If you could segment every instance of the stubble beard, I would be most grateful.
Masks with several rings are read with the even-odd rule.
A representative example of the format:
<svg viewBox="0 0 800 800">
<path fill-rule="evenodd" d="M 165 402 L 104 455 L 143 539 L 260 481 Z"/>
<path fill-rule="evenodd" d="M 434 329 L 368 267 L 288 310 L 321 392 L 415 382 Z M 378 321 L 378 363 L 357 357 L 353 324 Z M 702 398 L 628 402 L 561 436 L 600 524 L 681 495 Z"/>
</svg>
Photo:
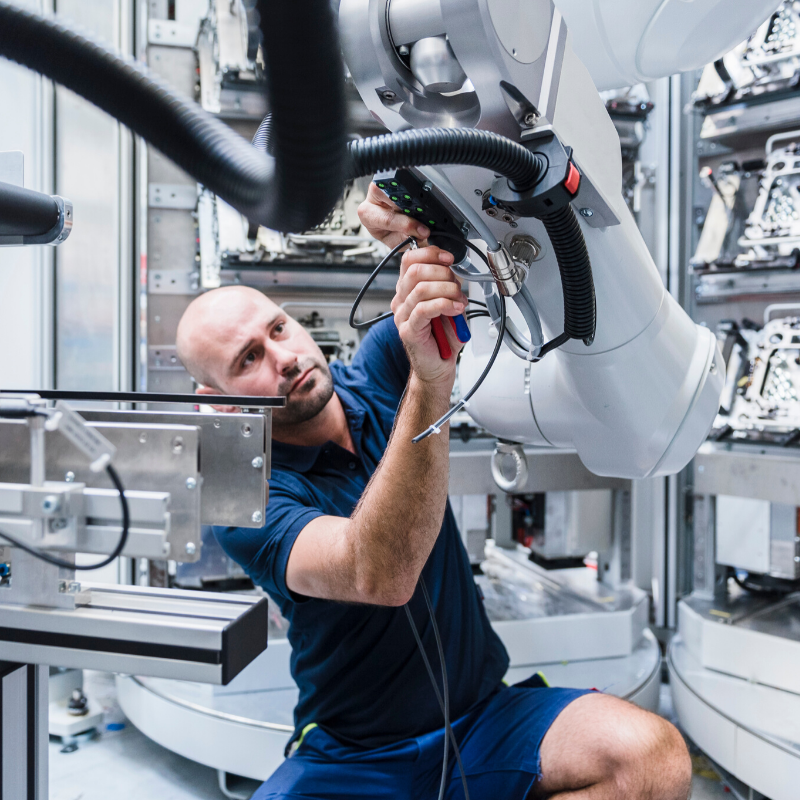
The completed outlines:
<svg viewBox="0 0 800 800">
<path fill-rule="evenodd" d="M 273 428 L 277 429 L 297 426 L 314 418 L 323 410 L 330 400 L 334 392 L 332 377 L 327 363 L 313 360 L 297 368 L 292 375 L 287 377 L 278 393 L 287 395 L 286 407 L 273 409 Z M 309 375 L 300 387 L 290 392 L 293 382 L 311 367 L 316 367 L 315 372 Z"/>
</svg>

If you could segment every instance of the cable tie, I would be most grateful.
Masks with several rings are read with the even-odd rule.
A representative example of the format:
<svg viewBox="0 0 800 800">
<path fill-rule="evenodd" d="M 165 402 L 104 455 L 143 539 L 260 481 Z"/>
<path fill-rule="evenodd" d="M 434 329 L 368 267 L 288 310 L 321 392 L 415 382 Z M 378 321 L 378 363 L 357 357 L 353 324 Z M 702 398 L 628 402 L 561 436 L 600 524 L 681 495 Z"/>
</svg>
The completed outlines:
<svg viewBox="0 0 800 800">
<path fill-rule="evenodd" d="M 436 426 L 437 425 L 432 425 L 429 430 L 433 434 L 437 434 L 437 435 L 441 433 L 441 428 Z"/>
</svg>

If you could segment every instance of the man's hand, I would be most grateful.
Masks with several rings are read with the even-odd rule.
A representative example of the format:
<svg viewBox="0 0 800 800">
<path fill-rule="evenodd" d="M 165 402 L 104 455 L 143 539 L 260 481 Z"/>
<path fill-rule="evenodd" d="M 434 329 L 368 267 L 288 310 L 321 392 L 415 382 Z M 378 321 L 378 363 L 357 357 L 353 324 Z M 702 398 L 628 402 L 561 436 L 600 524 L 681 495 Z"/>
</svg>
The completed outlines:
<svg viewBox="0 0 800 800">
<path fill-rule="evenodd" d="M 428 228 L 400 211 L 396 205 L 374 184 L 370 183 L 366 200 L 358 207 L 358 214 L 361 221 L 371 235 L 392 249 L 410 236 L 423 240 L 427 239 L 430 233 Z"/>
<path fill-rule="evenodd" d="M 432 246 L 408 251 L 402 257 L 400 277 L 391 307 L 400 336 L 408 353 L 413 375 L 427 384 L 446 385 L 448 392 L 452 387 L 455 375 L 456 357 L 462 346 L 449 323 L 443 325 L 453 353 L 451 358 L 446 360 L 441 357 L 431 329 L 431 320 L 443 315 L 452 317 L 463 313 L 468 301 L 449 266 L 453 261 L 453 257 L 449 252 Z"/>
</svg>

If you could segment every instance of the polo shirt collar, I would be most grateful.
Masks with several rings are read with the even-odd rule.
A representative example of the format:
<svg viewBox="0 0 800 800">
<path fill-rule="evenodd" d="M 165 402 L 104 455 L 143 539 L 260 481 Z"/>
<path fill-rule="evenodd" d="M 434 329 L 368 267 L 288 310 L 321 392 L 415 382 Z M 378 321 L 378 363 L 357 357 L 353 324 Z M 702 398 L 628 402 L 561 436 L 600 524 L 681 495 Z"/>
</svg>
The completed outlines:
<svg viewBox="0 0 800 800">
<path fill-rule="evenodd" d="M 288 468 L 301 473 L 306 473 L 311 470 L 327 444 L 318 446 L 305 446 L 288 444 L 272 439 L 272 466 Z M 343 406 L 357 454 L 361 456 L 361 447 L 365 414 L 365 407 L 358 397 L 354 393 L 335 383 L 335 390 Z"/>
</svg>

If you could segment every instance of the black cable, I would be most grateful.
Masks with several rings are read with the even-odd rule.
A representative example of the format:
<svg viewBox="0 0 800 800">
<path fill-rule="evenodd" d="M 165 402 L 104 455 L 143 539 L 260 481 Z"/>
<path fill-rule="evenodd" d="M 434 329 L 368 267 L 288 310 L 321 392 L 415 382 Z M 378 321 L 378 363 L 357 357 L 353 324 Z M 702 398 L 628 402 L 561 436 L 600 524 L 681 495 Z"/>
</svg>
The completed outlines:
<svg viewBox="0 0 800 800">
<path fill-rule="evenodd" d="M 128 502 L 120 479 L 115 469 L 109 464 L 105 467 L 111 481 L 118 492 L 122 511 L 122 532 L 117 545 L 112 553 L 105 559 L 95 564 L 89 565 L 77 565 L 50 555 L 37 548 L 31 546 L 4 532 L 0 531 L 0 537 L 8 541 L 14 546 L 41 560 L 58 567 L 71 570 L 82 571 L 95 570 L 104 567 L 113 562 L 122 552 L 126 546 L 129 534 L 130 519 Z"/>
<path fill-rule="evenodd" d="M 436 641 L 443 673 L 443 689 L 445 693 L 444 700 L 440 691 L 431 665 L 412 615 L 408 604 L 404 607 L 410 626 L 430 679 L 436 697 L 445 720 L 445 756 L 443 762 L 443 775 L 446 774 L 447 754 L 447 742 L 451 742 L 459 768 L 466 800 L 469 800 L 468 786 L 459 748 L 450 722 L 449 707 L 449 694 L 446 669 L 441 639 L 430 599 L 424 580 L 421 575 L 419 581 L 423 590 Z"/>
<path fill-rule="evenodd" d="M 571 206 L 569 205 L 541 218 L 551 243 L 558 265 L 561 278 L 564 306 L 564 332 L 570 338 L 583 340 L 587 346 L 593 342 L 596 330 L 596 300 L 590 258 L 580 225 Z"/>
<path fill-rule="evenodd" d="M 282 231 L 304 232 L 323 222 L 341 195 L 347 163 L 344 72 L 335 16 L 329 0 L 259 0 L 249 17 L 260 19 L 267 81 L 265 100 L 273 115 L 270 133 L 276 159 L 269 158 L 196 103 L 179 94 L 141 62 L 126 58 L 68 26 L 60 15 L 46 17 L 0 0 L 0 54 L 69 88 L 113 116 L 254 223 Z M 313 96 L 315 114 L 308 114 L 308 99 Z"/>
<path fill-rule="evenodd" d="M 542 348 L 537 359 L 538 361 L 548 353 L 556 349 L 569 341 L 571 337 L 567 333 L 563 333 L 546 344 Z"/>
<path fill-rule="evenodd" d="M 415 241 L 415 237 L 409 237 L 391 250 L 377 266 L 359 292 L 350 312 L 349 321 L 350 327 L 359 330 L 368 328 L 379 322 L 394 316 L 392 312 L 385 313 L 366 322 L 360 323 L 355 321 L 355 315 L 362 300 L 367 291 L 380 272 L 386 265 L 402 248 Z"/>
<path fill-rule="evenodd" d="M 515 141 L 489 131 L 467 128 L 418 128 L 356 140 L 348 144 L 349 159 L 348 178 L 372 176 L 378 172 L 394 169 L 453 164 L 481 167 L 506 177 L 514 191 L 524 192 L 533 188 L 547 172 L 548 164 L 544 157 L 531 151 Z"/>
</svg>

